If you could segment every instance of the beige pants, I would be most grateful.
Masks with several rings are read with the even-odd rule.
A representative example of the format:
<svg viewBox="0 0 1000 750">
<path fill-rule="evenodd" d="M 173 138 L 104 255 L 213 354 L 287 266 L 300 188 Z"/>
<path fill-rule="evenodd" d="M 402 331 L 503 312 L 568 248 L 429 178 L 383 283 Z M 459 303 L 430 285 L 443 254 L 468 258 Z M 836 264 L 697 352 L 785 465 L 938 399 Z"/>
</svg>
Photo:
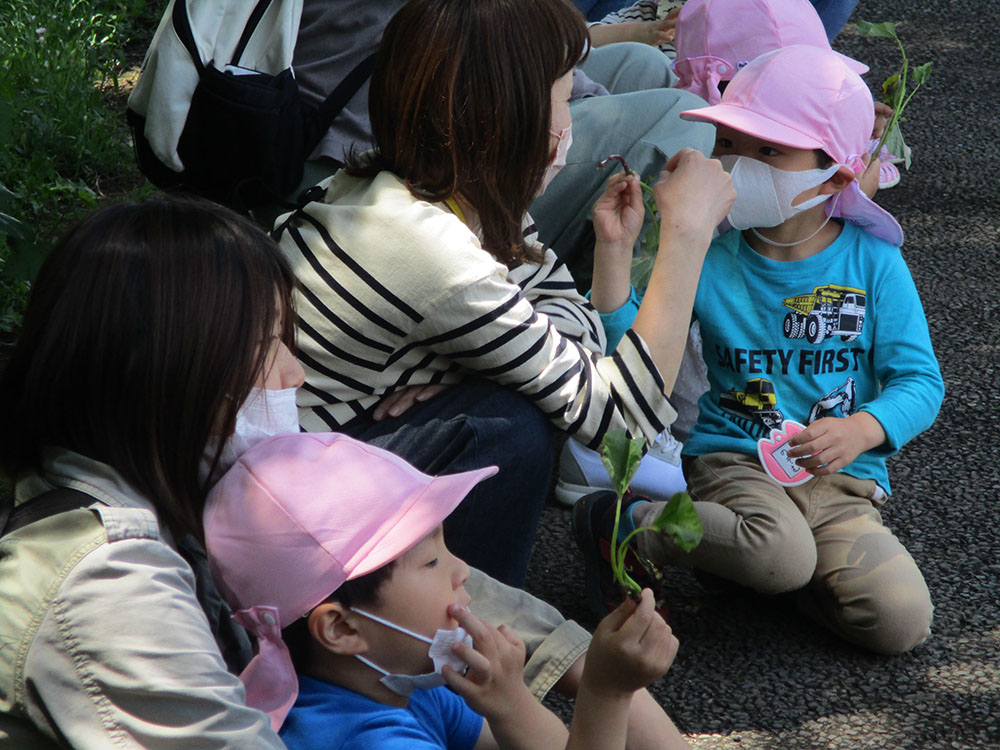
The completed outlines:
<svg viewBox="0 0 1000 750">
<path fill-rule="evenodd" d="M 801 589 L 800 606 L 804 612 L 850 641 L 880 653 L 903 653 L 929 637 L 933 608 L 927 586 L 913 558 L 883 523 L 876 506 L 884 502 L 884 493 L 873 480 L 862 480 L 842 473 L 816 478 L 796 487 L 783 487 L 767 477 L 755 457 L 737 453 L 713 453 L 685 461 L 688 485 L 705 532 L 700 545 L 690 553 L 683 553 L 664 535 L 646 531 L 637 536 L 638 552 L 659 565 L 667 562 L 691 565 L 769 595 Z M 653 503 L 638 510 L 637 526 L 651 524 L 663 504 Z"/>
<path fill-rule="evenodd" d="M 525 643 L 528 658 L 524 671 L 524 680 L 537 699 L 541 700 L 575 662 L 585 654 L 591 639 L 590 634 L 574 621 L 565 619 L 554 607 L 522 590 L 508 586 L 472 567 L 465 587 L 472 600 L 470 611 L 495 626 L 505 624 L 514 629 Z"/>
</svg>

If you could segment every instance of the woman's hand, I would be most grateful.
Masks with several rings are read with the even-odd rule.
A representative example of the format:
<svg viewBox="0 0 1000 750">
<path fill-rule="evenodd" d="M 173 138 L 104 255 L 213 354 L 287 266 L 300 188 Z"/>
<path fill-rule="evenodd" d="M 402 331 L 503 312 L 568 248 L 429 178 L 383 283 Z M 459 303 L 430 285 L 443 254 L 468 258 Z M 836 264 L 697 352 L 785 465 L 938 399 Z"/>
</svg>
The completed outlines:
<svg viewBox="0 0 1000 750">
<path fill-rule="evenodd" d="M 638 175 L 619 173 L 609 178 L 604 191 L 594 205 L 593 218 L 596 239 L 591 297 L 591 302 L 600 313 L 613 312 L 628 300 L 631 288 L 629 281 L 634 245 L 642 226 L 645 214 Z"/>
<path fill-rule="evenodd" d="M 617 173 L 609 178 L 601 195 L 593 206 L 593 221 L 596 240 L 599 245 L 610 247 L 631 257 L 633 247 L 642 228 L 645 213 L 638 176 L 634 173 L 627 174 Z"/>
<path fill-rule="evenodd" d="M 885 432 L 878 420 L 867 412 L 858 412 L 846 418 L 826 417 L 812 422 L 806 429 L 792 437 L 789 441 L 791 448 L 788 453 L 789 458 L 796 459 L 796 463 L 816 476 L 833 474 L 850 464 L 863 452 L 879 446 L 886 441 Z"/>
<path fill-rule="evenodd" d="M 415 403 L 429 400 L 446 389 L 446 385 L 415 385 L 407 386 L 388 395 L 380 402 L 374 411 L 372 417 L 376 422 L 390 417 L 398 417 L 412 407 Z"/>
<path fill-rule="evenodd" d="M 684 148 L 675 154 L 667 163 L 658 181 L 653 187 L 654 195 L 661 218 L 661 244 L 663 235 L 678 234 L 683 238 L 696 238 L 700 240 L 708 237 L 727 215 L 736 197 L 730 177 L 723 169 L 720 161 L 707 158 L 694 149 Z M 707 242 L 698 245 L 707 250 Z"/>
</svg>

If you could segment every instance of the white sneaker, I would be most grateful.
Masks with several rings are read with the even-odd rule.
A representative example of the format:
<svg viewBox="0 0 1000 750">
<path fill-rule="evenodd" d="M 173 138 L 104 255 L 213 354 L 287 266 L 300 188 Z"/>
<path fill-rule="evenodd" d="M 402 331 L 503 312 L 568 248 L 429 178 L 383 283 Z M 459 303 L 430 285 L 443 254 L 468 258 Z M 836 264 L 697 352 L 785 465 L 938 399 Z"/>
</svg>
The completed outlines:
<svg viewBox="0 0 1000 750">
<path fill-rule="evenodd" d="M 687 489 L 680 465 L 682 444 L 666 431 L 658 436 L 642 460 L 631 485 L 632 490 L 653 500 L 667 501 L 675 493 Z M 611 489 L 612 485 L 599 453 L 586 447 L 571 437 L 566 442 L 561 453 L 559 465 L 559 478 L 555 488 L 555 497 L 562 504 L 572 507 L 580 497 L 600 489 Z"/>
</svg>

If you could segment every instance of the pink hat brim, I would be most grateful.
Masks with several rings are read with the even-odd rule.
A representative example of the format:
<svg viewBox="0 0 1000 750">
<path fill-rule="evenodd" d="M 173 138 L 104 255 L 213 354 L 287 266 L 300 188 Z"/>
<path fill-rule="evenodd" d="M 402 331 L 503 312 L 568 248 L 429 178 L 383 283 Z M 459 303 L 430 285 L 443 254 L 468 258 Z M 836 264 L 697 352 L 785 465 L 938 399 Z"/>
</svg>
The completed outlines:
<svg viewBox="0 0 1000 750">
<path fill-rule="evenodd" d="M 796 148 L 811 149 L 820 149 L 825 148 L 824 142 L 765 116 L 740 106 L 723 102 L 709 107 L 684 111 L 679 115 L 682 119 L 723 125 L 764 140 Z"/>
<path fill-rule="evenodd" d="M 466 497 L 478 483 L 498 473 L 498 467 L 491 466 L 455 474 L 435 476 L 420 494 L 412 499 L 409 508 L 399 516 L 397 523 L 378 540 L 372 540 L 371 551 L 361 550 L 347 580 L 352 580 L 384 566 L 419 543 L 440 524 Z"/>
</svg>

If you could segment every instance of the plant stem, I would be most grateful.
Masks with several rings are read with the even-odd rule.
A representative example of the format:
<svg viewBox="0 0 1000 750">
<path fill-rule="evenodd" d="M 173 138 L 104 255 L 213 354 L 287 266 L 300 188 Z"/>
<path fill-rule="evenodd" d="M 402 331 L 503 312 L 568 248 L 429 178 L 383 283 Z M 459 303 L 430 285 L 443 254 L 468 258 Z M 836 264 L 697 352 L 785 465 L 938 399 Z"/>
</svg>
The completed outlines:
<svg viewBox="0 0 1000 750">
<path fill-rule="evenodd" d="M 618 540 L 618 534 L 622 505 L 623 496 L 618 493 L 616 503 L 616 511 L 611 542 L 611 558 L 612 570 L 615 578 L 621 580 L 624 574 L 622 560 L 623 555 L 619 547 Z"/>
</svg>

